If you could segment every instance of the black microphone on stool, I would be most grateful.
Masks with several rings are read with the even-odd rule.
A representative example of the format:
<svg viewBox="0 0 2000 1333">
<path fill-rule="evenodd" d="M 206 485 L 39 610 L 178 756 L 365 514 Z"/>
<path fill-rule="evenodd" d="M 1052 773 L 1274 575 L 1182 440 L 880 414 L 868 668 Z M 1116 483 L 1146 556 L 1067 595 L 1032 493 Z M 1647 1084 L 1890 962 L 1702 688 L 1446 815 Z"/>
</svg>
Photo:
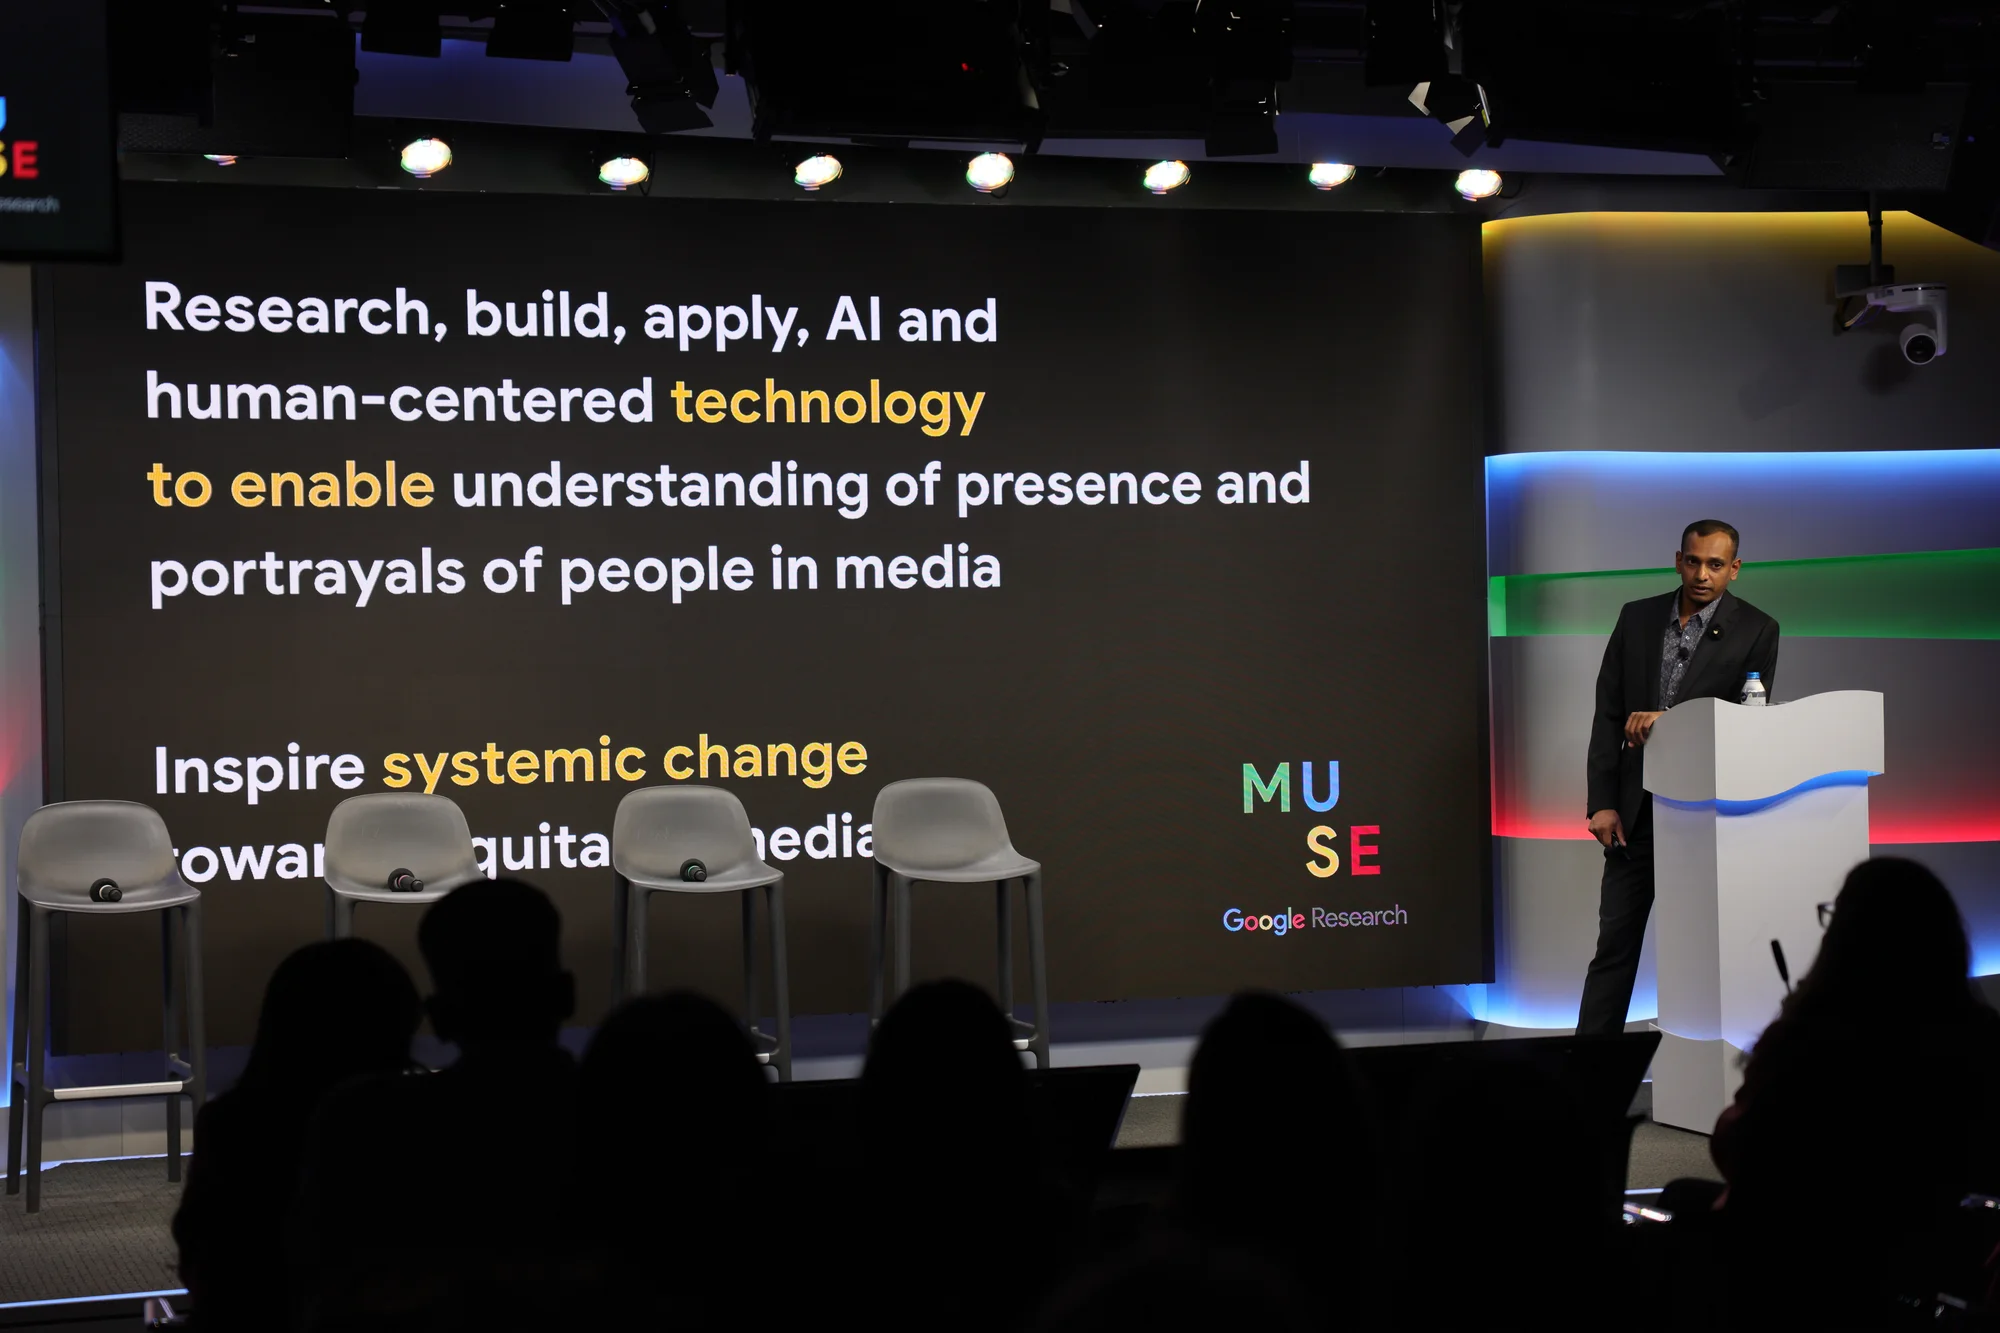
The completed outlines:
<svg viewBox="0 0 2000 1333">
<path fill-rule="evenodd" d="M 1792 992 L 1787 963 L 1780 941 L 1773 938 L 1770 942 L 1775 965 L 1789 996 Z"/>
<path fill-rule="evenodd" d="M 88 890 L 89 901 L 100 903 L 116 903 L 122 899 L 122 890 L 115 881 L 109 878 L 99 878 L 91 883 Z"/>
<path fill-rule="evenodd" d="M 386 886 L 390 892 L 408 892 L 413 893 L 422 892 L 425 886 L 424 881 L 406 868 L 397 868 L 391 872 L 386 881 Z"/>
<path fill-rule="evenodd" d="M 701 882 L 707 879 L 707 869 L 701 860 L 690 858 L 684 862 L 680 870 L 680 878 L 686 882 Z"/>
</svg>

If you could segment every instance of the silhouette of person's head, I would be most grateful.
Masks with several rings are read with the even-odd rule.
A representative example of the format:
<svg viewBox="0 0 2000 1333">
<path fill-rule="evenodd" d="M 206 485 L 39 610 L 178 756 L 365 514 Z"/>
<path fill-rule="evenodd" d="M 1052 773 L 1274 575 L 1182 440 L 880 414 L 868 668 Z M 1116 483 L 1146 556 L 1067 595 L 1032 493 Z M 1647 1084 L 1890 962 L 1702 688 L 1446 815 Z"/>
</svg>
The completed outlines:
<svg viewBox="0 0 2000 1333">
<path fill-rule="evenodd" d="M 755 1182 L 754 1165 L 767 1150 L 771 1091 L 748 1035 L 734 1017 L 713 1001 L 688 991 L 637 998 L 618 1009 L 598 1028 L 581 1062 L 578 1091 L 580 1123 L 586 1126 L 644 1124 L 653 1140 L 669 1148 L 633 1159 L 622 1140 L 605 1144 L 605 1154 L 619 1160 L 614 1196 L 637 1205 L 619 1212 L 660 1214 L 660 1198 L 678 1200 L 669 1213 L 706 1227 L 714 1222 L 701 1216 L 705 1205 L 736 1205 Z M 598 1155 L 587 1140 L 582 1149 L 585 1159 Z M 645 1188 L 633 1189 L 635 1170 Z"/>
<path fill-rule="evenodd" d="M 999 1174 L 1018 1171 L 1032 1150 L 1027 1121 L 1027 1082 L 1007 1019 L 982 989 L 961 980 L 939 980 L 912 987 L 885 1014 L 872 1037 L 862 1076 L 864 1125 L 871 1157 L 893 1170 L 898 1162 L 921 1172 L 925 1161 L 966 1171 L 982 1163 Z"/>
<path fill-rule="evenodd" d="M 471 883 L 452 892 L 427 909 L 419 927 L 418 942 L 434 985 L 426 1007 L 438 1036 L 466 1048 L 492 1044 L 553 1043 L 563 1023 L 574 1011 L 574 980 L 560 962 L 560 915 L 545 893 L 522 881 L 505 878 Z"/>
<path fill-rule="evenodd" d="M 1181 1152 L 1183 1201 L 1202 1233 L 1223 1240 L 1285 1240 L 1324 1236 L 1328 1228 L 1360 1223 L 1382 1203 L 1372 1104 L 1338 1040 L 1318 1018 L 1283 996 L 1250 991 L 1239 995 L 1206 1027 L 1189 1067 Z M 1346 1145 L 1330 1152 L 1309 1145 Z"/>
<path fill-rule="evenodd" d="M 350 938 L 311 944 L 294 951 L 279 964 L 265 990 L 253 1045 L 236 1087 L 296 1096 L 310 1101 L 349 1078 L 395 1071 L 408 1063 L 410 1042 L 421 1018 L 420 998 L 407 971 L 378 944 Z"/>
<path fill-rule="evenodd" d="M 1817 956 L 1783 1010 L 1788 1017 L 1807 1011 L 1919 1013 L 1975 1003 L 1970 983 L 1970 947 L 1962 919 L 1951 896 L 1937 876 L 1918 862 L 1898 857 L 1878 857 L 1859 863 L 1850 871 L 1836 899 Z"/>
</svg>

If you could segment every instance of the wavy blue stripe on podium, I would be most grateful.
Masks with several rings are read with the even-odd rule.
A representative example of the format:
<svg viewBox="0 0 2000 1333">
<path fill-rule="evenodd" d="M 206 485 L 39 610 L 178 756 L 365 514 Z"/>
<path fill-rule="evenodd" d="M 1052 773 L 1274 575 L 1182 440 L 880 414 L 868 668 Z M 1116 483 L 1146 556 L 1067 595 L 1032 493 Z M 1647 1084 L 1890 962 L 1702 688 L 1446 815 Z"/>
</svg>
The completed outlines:
<svg viewBox="0 0 2000 1333">
<path fill-rule="evenodd" d="M 1752 814 L 1774 806 L 1807 792 L 1824 788 L 1848 786 L 1865 786 L 1870 778 L 1880 774 L 1866 770 L 1844 770 L 1821 774 L 1776 795 L 1749 800 L 1732 800 L 1682 801 L 1655 795 L 1654 799 L 1672 808 L 1691 811 L 1712 810 L 1722 815 L 1733 816 Z"/>
</svg>

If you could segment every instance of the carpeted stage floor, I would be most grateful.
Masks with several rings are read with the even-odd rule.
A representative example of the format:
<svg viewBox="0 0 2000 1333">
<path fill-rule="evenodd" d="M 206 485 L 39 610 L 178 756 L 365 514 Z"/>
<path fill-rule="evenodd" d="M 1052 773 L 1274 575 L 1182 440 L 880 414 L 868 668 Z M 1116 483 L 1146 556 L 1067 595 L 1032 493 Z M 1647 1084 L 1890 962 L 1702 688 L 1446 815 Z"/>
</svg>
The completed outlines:
<svg viewBox="0 0 2000 1333">
<path fill-rule="evenodd" d="M 42 1210 L 33 1217 L 26 1215 L 22 1195 L 0 1196 L 0 1304 L 157 1292 L 178 1287 L 174 1250 L 168 1228 L 181 1186 L 167 1182 L 163 1159 L 152 1158 L 66 1164 L 44 1173 Z M 1628 1186 L 1635 1189 L 1661 1186 L 1678 1177 L 1713 1177 L 1707 1137 L 1648 1122 L 1639 1125 L 1629 1158 Z M 1180 1097 L 1150 1096 L 1131 1100 L 1118 1140 L 1119 1148 L 1161 1147 L 1179 1141 Z M 17 1322 L 31 1312 L 11 1312 L 0 1327 L 31 1327 Z M 59 1312 L 43 1307 L 51 1318 Z"/>
</svg>

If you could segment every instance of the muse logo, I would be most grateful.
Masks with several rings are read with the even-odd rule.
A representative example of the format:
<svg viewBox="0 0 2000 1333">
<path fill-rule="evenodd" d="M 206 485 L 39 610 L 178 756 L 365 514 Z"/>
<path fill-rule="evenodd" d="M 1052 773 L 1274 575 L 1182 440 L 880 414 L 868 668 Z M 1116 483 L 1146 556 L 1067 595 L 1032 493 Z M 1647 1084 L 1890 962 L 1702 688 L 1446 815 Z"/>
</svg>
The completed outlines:
<svg viewBox="0 0 2000 1333">
<path fill-rule="evenodd" d="M 40 176 L 39 140 L 19 139 L 10 142 L 0 138 L 0 179 L 9 176 L 22 180 L 36 179 Z M 0 95 L 0 134 L 5 134 L 8 118 L 7 97 Z"/>
<path fill-rule="evenodd" d="M 1228 933 L 1258 933 L 1277 938 L 1299 930 L 1369 926 L 1407 925 L 1409 913 L 1398 905 L 1358 910 L 1331 910 L 1323 906 L 1267 912 L 1230 907 L 1222 913 L 1222 926 Z M 1266 776 L 1255 763 L 1242 764 L 1242 810 L 1247 816 L 1276 805 L 1278 814 L 1292 813 L 1293 765 L 1281 762 Z M 1325 761 L 1323 779 L 1317 762 L 1297 763 L 1298 790 L 1307 809 L 1318 815 L 1332 810 L 1342 798 L 1339 762 Z M 1351 877 L 1378 876 L 1383 872 L 1379 824 L 1349 825 L 1346 870 Z M 1334 844 L 1339 832 L 1329 824 L 1316 824 L 1304 833 L 1311 859 L 1303 864 L 1310 875 L 1319 880 L 1331 879 L 1343 869 L 1342 855 Z"/>
<path fill-rule="evenodd" d="M 1256 813 L 1260 799 L 1266 807 L 1275 802 L 1280 813 L 1289 814 L 1292 808 L 1292 764 L 1280 763 L 1266 779 L 1254 763 L 1243 763 L 1243 814 Z M 1323 792 L 1316 778 L 1316 762 L 1298 763 L 1300 793 L 1307 809 L 1319 814 L 1332 810 L 1342 797 L 1339 761 L 1326 761 Z M 1362 824 L 1349 826 L 1348 873 L 1353 876 L 1369 876 L 1382 874 L 1380 841 L 1367 841 L 1380 835 L 1380 825 Z M 1315 878 L 1326 879 L 1338 874 L 1343 860 L 1333 844 L 1339 832 L 1329 824 L 1317 824 L 1306 832 L 1305 841 L 1312 858 L 1304 866 Z"/>
</svg>

